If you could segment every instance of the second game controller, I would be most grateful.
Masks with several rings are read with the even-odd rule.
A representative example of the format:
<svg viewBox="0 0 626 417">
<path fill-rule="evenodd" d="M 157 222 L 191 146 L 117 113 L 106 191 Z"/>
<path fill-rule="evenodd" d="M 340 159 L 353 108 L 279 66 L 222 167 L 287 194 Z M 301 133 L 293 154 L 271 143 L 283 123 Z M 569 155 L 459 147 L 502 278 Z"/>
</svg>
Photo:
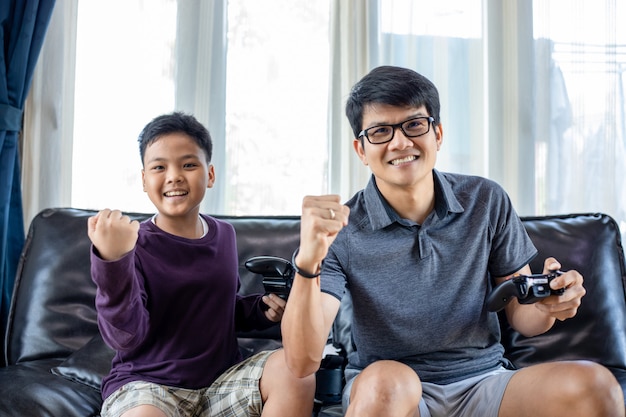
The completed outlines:
<svg viewBox="0 0 626 417">
<path fill-rule="evenodd" d="M 273 293 L 286 300 L 287 299 L 293 282 L 294 274 L 294 270 L 290 262 L 283 258 L 271 256 L 258 256 L 248 259 L 245 263 L 246 268 L 251 272 L 262 275 L 263 279 L 263 283 L 266 293 Z"/>
</svg>

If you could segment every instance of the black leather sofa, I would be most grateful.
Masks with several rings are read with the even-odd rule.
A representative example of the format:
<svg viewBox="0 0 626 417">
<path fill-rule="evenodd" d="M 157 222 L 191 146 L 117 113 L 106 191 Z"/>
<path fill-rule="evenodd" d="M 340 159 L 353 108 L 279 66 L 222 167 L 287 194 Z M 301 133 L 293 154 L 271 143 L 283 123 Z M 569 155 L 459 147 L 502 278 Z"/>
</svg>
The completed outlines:
<svg viewBox="0 0 626 417">
<path fill-rule="evenodd" d="M 45 416 L 66 417 L 98 416 L 101 403 L 99 385 L 103 374 L 107 372 L 112 353 L 99 336 L 94 305 L 95 289 L 89 274 L 89 240 L 86 233 L 87 218 L 96 212 L 86 210 L 62 208 L 44 210 L 31 223 L 17 275 L 4 342 L 5 356 L 0 372 L 0 416 L 41 417 Z M 503 339 L 509 358 L 520 367 L 541 361 L 584 358 L 599 362 L 610 368 L 626 391 L 626 303 L 625 290 L 626 268 L 618 227 L 610 217 L 600 214 L 524 218 L 524 224 L 541 253 L 540 258 L 550 255 L 558 258 L 566 269 L 578 269 L 585 277 L 587 292 L 577 318 L 557 324 L 548 334 L 528 339 L 510 330 L 503 320 Z M 258 255 L 272 255 L 289 259 L 299 240 L 299 217 L 228 217 L 220 216 L 233 224 L 237 232 L 242 293 L 263 292 L 261 276 L 249 272 L 244 266 L 245 260 Z M 266 331 L 240 334 L 240 346 L 246 356 L 261 349 L 280 346 L 280 328 L 276 326 Z M 350 302 L 346 297 L 333 330 L 333 341 L 338 349 L 350 350 Z M 341 416 L 339 408 L 321 394 L 321 416 Z M 149 214 L 131 213 L 132 218 L 146 219 Z M 532 269 L 539 270 L 542 262 L 538 259 Z"/>
</svg>

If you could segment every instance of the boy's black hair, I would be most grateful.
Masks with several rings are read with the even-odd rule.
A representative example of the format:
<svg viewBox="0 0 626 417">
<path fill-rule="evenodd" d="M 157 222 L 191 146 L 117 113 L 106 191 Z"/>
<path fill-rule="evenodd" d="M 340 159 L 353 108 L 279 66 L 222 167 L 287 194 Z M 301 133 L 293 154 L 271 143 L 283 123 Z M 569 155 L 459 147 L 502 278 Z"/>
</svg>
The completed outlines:
<svg viewBox="0 0 626 417">
<path fill-rule="evenodd" d="M 148 123 L 143 129 L 138 138 L 141 161 L 143 166 L 146 147 L 154 142 L 164 135 L 174 133 L 181 133 L 185 134 L 195 141 L 201 149 L 205 152 L 207 164 L 210 163 L 212 156 L 212 140 L 208 129 L 193 116 L 182 112 L 175 112 L 158 116 Z"/>
<path fill-rule="evenodd" d="M 354 85 L 347 100 L 345 112 L 356 138 L 362 130 L 363 114 L 365 106 L 376 103 L 397 106 L 425 107 L 429 115 L 433 117 L 435 126 L 440 123 L 440 104 L 438 90 L 431 81 L 422 75 L 410 69 L 392 66 L 380 66 L 372 70 L 358 82 Z"/>
</svg>

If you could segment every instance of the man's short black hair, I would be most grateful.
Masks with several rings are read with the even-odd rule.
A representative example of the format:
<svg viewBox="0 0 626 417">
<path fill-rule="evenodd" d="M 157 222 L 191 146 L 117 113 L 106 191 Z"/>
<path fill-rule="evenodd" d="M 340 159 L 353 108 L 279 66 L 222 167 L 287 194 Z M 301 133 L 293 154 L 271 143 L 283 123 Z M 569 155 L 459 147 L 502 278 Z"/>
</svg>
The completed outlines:
<svg viewBox="0 0 626 417">
<path fill-rule="evenodd" d="M 353 86 L 346 104 L 346 114 L 356 138 L 362 129 L 364 107 L 371 104 L 385 104 L 395 106 L 425 107 L 429 115 L 433 117 L 435 125 L 440 123 L 440 104 L 438 90 L 430 80 L 413 70 L 394 66 L 381 66 L 374 69 Z"/>
</svg>

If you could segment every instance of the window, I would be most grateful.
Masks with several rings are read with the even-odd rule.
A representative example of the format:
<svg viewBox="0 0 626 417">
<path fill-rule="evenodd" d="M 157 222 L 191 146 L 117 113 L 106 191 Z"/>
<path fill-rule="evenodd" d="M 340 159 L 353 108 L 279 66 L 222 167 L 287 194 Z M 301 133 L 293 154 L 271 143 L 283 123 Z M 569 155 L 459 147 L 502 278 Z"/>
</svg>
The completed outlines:
<svg viewBox="0 0 626 417">
<path fill-rule="evenodd" d="M 381 63 L 408 66 L 430 78 L 438 87 L 441 99 L 444 142 L 438 164 L 439 169 L 486 176 L 499 182 L 508 191 L 520 215 L 562 214 L 576 212 L 604 212 L 615 218 L 626 233 L 626 123 L 624 114 L 626 71 L 626 28 L 617 18 L 626 15 L 626 3 L 618 0 L 599 2 L 591 0 L 535 0 L 531 2 L 496 2 L 449 0 L 434 2 L 422 0 L 387 0 L 379 2 L 381 10 Z"/>
<path fill-rule="evenodd" d="M 485 121 L 482 116 L 485 103 L 484 65 L 485 47 L 483 40 L 483 8 L 481 0 L 451 0 L 436 2 L 422 1 L 392 0 L 381 2 L 381 26 L 382 36 L 381 59 L 386 63 L 412 68 L 431 80 L 439 90 L 441 105 L 441 118 L 444 128 L 444 145 L 438 156 L 437 168 L 441 170 L 488 176 L 488 151 L 484 145 Z"/>
<path fill-rule="evenodd" d="M 626 29 L 617 18 L 626 15 L 626 4 L 622 1 L 597 2 L 586 0 L 534 0 L 534 35 L 538 51 L 550 64 L 546 70 L 551 80 L 549 93 L 552 118 L 548 140 L 537 141 L 539 170 L 543 177 L 537 179 L 546 189 L 542 210 L 561 212 L 602 211 L 612 215 L 621 223 L 622 232 L 626 233 L 626 170 L 623 162 L 626 158 L 626 121 L 624 116 L 626 72 Z"/>
<path fill-rule="evenodd" d="M 229 0 L 228 68 L 226 102 L 227 172 L 221 174 L 229 176 L 225 211 L 234 214 L 300 214 L 302 197 L 306 194 L 320 194 L 326 191 L 328 82 L 329 62 L 328 18 L 329 8 L 328 1 L 259 0 Z"/>
<path fill-rule="evenodd" d="M 626 177 L 623 163 L 626 151 L 625 103 L 626 29 L 617 18 L 626 15 L 626 3 L 618 0 L 535 0 L 531 2 L 486 2 L 479 0 L 363 0 L 355 11 L 337 0 L 230 0 L 227 5 L 228 33 L 225 42 L 225 96 L 220 105 L 222 159 L 215 162 L 223 183 L 206 194 L 216 209 L 203 211 L 216 214 L 299 214 L 302 195 L 325 193 L 329 182 L 346 199 L 365 185 L 359 166 L 350 165 L 354 155 L 339 141 L 350 133 L 337 123 L 351 85 L 373 65 L 391 64 L 413 68 L 432 79 L 440 90 L 445 137 L 437 168 L 489 177 L 503 184 L 521 215 L 535 215 L 602 211 L 614 217 L 626 231 Z M 95 0 L 79 3 L 72 206 L 96 208 L 108 206 L 147 212 L 154 208 L 141 191 L 136 136 L 146 122 L 157 114 L 173 110 L 181 90 L 175 61 L 177 32 L 188 25 L 180 7 L 198 7 L 221 2 L 177 2 L 173 0 Z M 332 62 L 333 74 L 329 70 L 329 56 L 341 56 L 341 63 Z M 334 15 L 332 32 L 328 16 L 331 2 Z M 334 54 L 329 54 L 329 30 Z M 332 115 L 330 130 L 327 125 L 329 109 Z M 329 102 L 329 85 L 342 87 L 333 89 Z M 202 27 L 210 27 L 202 15 Z"/>
<path fill-rule="evenodd" d="M 215 209 L 212 214 L 300 214 L 301 198 L 306 194 L 320 194 L 326 191 L 327 142 L 328 40 L 329 0 L 229 0 L 227 12 L 228 18 L 226 89 L 224 138 L 214 138 L 214 142 L 224 144 L 223 161 L 212 161 L 221 168 L 216 173 L 224 182 L 207 192 L 206 199 L 213 199 L 218 192 L 223 205 Z M 177 23 L 183 25 L 176 0 L 94 0 L 79 3 L 77 38 L 75 115 L 73 159 L 72 206 L 97 209 L 108 207 L 131 211 L 149 212 L 154 210 L 141 185 L 141 163 L 136 139 L 143 126 L 154 117 L 176 109 L 177 81 L 176 49 Z"/>
<path fill-rule="evenodd" d="M 153 207 L 142 189 L 140 170 L 141 166 L 137 141 L 137 137 L 144 125 L 155 116 L 173 110 L 174 90 L 171 59 L 173 43 L 176 31 L 176 2 L 171 0 L 153 0 L 149 2 L 138 0 L 79 1 L 76 56 L 75 106 L 73 152 L 72 206 L 83 208 L 117 208 L 126 211 L 153 211 Z"/>
</svg>

